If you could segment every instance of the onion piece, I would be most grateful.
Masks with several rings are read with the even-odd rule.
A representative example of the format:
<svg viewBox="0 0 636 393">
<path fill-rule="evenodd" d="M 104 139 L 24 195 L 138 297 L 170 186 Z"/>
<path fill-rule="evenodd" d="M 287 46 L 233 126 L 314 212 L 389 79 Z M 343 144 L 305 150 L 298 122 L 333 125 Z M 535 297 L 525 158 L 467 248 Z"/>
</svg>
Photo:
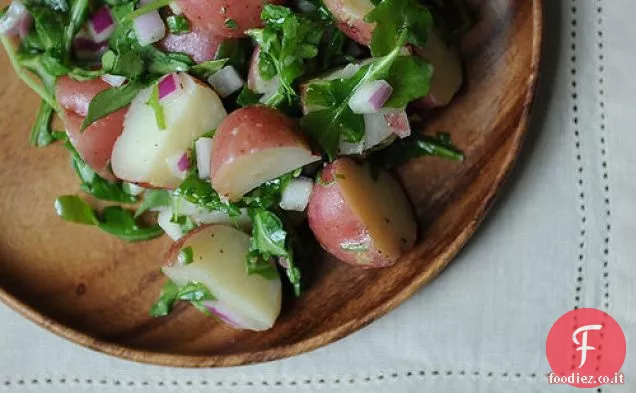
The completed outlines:
<svg viewBox="0 0 636 393">
<path fill-rule="evenodd" d="M 177 177 L 183 180 L 186 176 L 187 171 L 190 167 L 190 161 L 187 152 L 183 151 L 167 158 L 166 162 L 171 172 Z"/>
<path fill-rule="evenodd" d="M 108 48 L 108 42 L 98 43 L 93 40 L 88 33 L 84 31 L 80 31 L 73 40 L 73 51 L 76 57 L 81 60 L 85 60 L 89 61 L 93 60 L 97 60 L 105 53 Z"/>
<path fill-rule="evenodd" d="M 106 74 L 101 76 L 101 79 L 108 84 L 113 87 L 119 87 L 123 85 L 126 81 L 128 79 L 124 76 L 108 74 Z"/>
<path fill-rule="evenodd" d="M 160 80 L 158 84 L 159 94 L 159 98 L 162 103 L 166 103 L 172 101 L 178 97 L 181 96 L 184 91 L 184 88 L 181 82 L 179 75 L 173 73 L 166 76 Z"/>
<path fill-rule="evenodd" d="M 354 113 L 363 114 L 376 113 L 380 111 L 393 92 L 393 89 L 389 83 L 384 80 L 374 80 L 363 84 L 355 91 L 348 104 Z"/>
<path fill-rule="evenodd" d="M 126 182 L 123 184 L 123 188 L 126 193 L 130 195 L 137 196 L 141 194 L 145 191 L 145 188 L 133 183 Z"/>
<path fill-rule="evenodd" d="M 211 174 L 211 166 L 213 143 L 213 138 L 205 137 L 200 137 L 195 143 L 196 154 L 197 162 L 197 166 L 199 178 L 204 179 L 209 178 Z"/>
<path fill-rule="evenodd" d="M 401 138 L 405 138 L 411 135 L 411 129 L 410 122 L 408 116 L 406 112 L 406 108 L 402 108 L 389 111 L 383 111 L 385 120 L 392 132 Z"/>
<path fill-rule="evenodd" d="M 198 225 L 220 224 L 223 225 L 234 225 L 247 232 L 251 231 L 252 227 L 252 223 L 246 209 L 241 209 L 241 215 L 237 217 L 230 217 L 228 213 L 217 211 L 212 211 L 199 207 L 196 213 L 191 215 L 192 220 Z"/>
<path fill-rule="evenodd" d="M 230 66 L 225 66 L 220 70 L 213 74 L 208 78 L 208 82 L 222 98 L 224 98 L 241 89 L 245 83 L 244 81 L 234 67 Z"/>
<path fill-rule="evenodd" d="M 0 34 L 14 37 L 19 35 L 20 31 L 20 26 L 24 19 L 31 17 L 28 11 L 22 2 L 18 0 L 13 0 L 10 5 L 5 14 L 0 19 Z"/>
<path fill-rule="evenodd" d="M 94 13 L 90 18 L 88 24 L 88 30 L 91 37 L 95 42 L 100 43 L 107 41 L 114 31 L 116 26 L 109 8 L 105 6 Z"/>
<path fill-rule="evenodd" d="M 292 179 L 283 192 L 281 197 L 281 201 L 279 205 L 283 210 L 298 211 L 304 211 L 308 204 L 313 188 L 313 182 L 311 179 L 304 177 L 297 177 L 299 178 Z"/>
<path fill-rule="evenodd" d="M 159 13 L 155 10 L 139 16 L 134 19 L 133 25 L 138 41 L 141 46 L 146 46 L 159 41 L 166 36 L 166 27 Z"/>
<path fill-rule="evenodd" d="M 179 225 L 171 221 L 172 219 L 173 213 L 172 209 L 168 208 L 161 211 L 158 216 L 157 221 L 158 224 L 164 231 L 173 241 L 177 241 L 183 237 L 184 235 Z"/>
</svg>

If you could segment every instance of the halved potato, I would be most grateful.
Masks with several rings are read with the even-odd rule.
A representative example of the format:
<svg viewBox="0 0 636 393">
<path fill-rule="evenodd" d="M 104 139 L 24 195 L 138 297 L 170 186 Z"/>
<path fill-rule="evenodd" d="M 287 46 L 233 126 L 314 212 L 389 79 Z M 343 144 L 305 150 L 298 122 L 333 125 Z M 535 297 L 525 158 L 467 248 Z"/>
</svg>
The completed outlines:
<svg viewBox="0 0 636 393">
<path fill-rule="evenodd" d="M 214 189 L 223 196 L 233 201 L 240 199 L 243 195 L 263 183 L 311 163 L 318 161 L 322 158 L 313 154 L 307 143 L 297 130 L 295 123 L 289 118 L 277 110 L 259 106 L 254 106 L 237 110 L 230 114 L 219 126 L 214 138 L 211 167 L 211 179 Z"/>
<path fill-rule="evenodd" d="M 337 22 L 339 29 L 352 39 L 360 44 L 367 45 L 371 42 L 372 35 L 375 28 L 375 23 L 368 23 L 364 21 L 364 17 L 376 6 L 369 0 L 323 0 L 324 4 L 333 15 Z"/>
<path fill-rule="evenodd" d="M 321 173 L 321 181 L 316 183 L 309 203 L 308 212 L 309 226 L 324 249 L 345 263 L 366 268 L 385 267 L 394 264 L 404 252 L 412 248 L 415 243 L 417 232 L 416 224 L 410 204 L 399 183 L 387 171 L 381 171 L 376 181 L 368 164 L 361 165 L 348 158 L 341 158 L 326 166 Z"/>
<path fill-rule="evenodd" d="M 152 87 L 141 91 L 133 101 L 124 121 L 124 131 L 115 144 L 111 160 L 113 172 L 119 178 L 130 182 L 164 188 L 176 188 L 182 179 L 170 168 L 169 159 L 191 148 L 194 141 L 205 133 L 216 128 L 227 115 L 220 99 L 212 89 L 186 74 L 176 74 L 183 90 L 177 97 L 161 102 L 166 123 L 166 129 L 159 129 L 154 109 L 147 103 L 152 92 Z"/>
<path fill-rule="evenodd" d="M 210 225 L 193 231 L 173 246 L 166 256 L 167 265 L 162 269 L 165 274 L 180 287 L 190 282 L 202 283 L 216 299 L 203 303 L 210 311 L 235 328 L 262 331 L 269 329 L 273 326 L 281 310 L 282 295 L 281 282 L 279 278 L 268 280 L 259 275 L 247 275 L 245 267 L 245 259 L 250 243 L 250 236 L 237 229 L 222 225 Z M 178 259 L 179 251 L 187 247 L 191 247 L 193 255 L 192 263 L 185 265 L 179 264 Z"/>
</svg>

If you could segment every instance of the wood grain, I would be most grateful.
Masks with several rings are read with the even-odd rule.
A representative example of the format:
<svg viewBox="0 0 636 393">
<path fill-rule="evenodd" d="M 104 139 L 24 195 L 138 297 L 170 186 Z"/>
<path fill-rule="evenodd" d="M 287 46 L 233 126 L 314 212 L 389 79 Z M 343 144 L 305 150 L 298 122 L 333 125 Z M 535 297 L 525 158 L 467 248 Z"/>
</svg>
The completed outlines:
<svg viewBox="0 0 636 393">
<path fill-rule="evenodd" d="M 430 114 L 424 132 L 447 130 L 468 158 L 461 164 L 433 158 L 418 159 L 398 171 L 414 204 L 421 230 L 419 245 L 393 267 L 367 272 L 333 261 L 316 247 L 310 249 L 303 263 L 310 286 L 302 298 L 295 299 L 287 293 L 283 312 L 274 329 L 264 333 L 237 332 L 181 304 L 169 318 L 151 319 L 147 312 L 164 281 L 158 271 L 170 242 L 165 239 L 134 245 L 126 244 L 96 230 L 63 222 L 54 215 L 53 200 L 62 193 L 78 193 L 78 183 L 71 170 L 68 157 L 61 145 L 39 150 L 28 145 L 28 134 L 37 105 L 36 97 L 13 76 L 5 56 L 0 57 L 0 100 L 3 110 L 0 119 L 1 161 L 0 186 L 4 193 L 0 203 L 0 298 L 23 315 L 59 335 L 87 347 L 126 359 L 163 365 L 197 367 L 226 366 L 267 361 L 301 353 L 330 343 L 377 319 L 401 303 L 438 274 L 469 239 L 488 210 L 518 154 L 527 126 L 539 64 L 542 27 L 541 0 L 470 0 L 478 22 L 461 43 L 468 80 L 463 92 L 450 107 Z"/>
</svg>

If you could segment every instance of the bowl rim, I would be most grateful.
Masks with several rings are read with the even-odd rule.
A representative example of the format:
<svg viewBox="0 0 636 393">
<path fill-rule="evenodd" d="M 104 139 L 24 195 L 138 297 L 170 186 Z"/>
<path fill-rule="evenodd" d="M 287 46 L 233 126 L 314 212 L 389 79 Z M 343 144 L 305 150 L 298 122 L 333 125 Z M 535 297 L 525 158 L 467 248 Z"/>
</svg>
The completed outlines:
<svg viewBox="0 0 636 393">
<path fill-rule="evenodd" d="M 389 300 L 374 309 L 361 319 L 353 320 L 315 336 L 300 340 L 292 344 L 278 346 L 248 353 L 221 355 L 186 355 L 162 353 L 133 348 L 98 338 L 72 328 L 45 315 L 29 305 L 21 301 L 0 286 L 0 300 L 9 307 L 31 321 L 66 340 L 92 350 L 127 360 L 145 364 L 165 366 L 195 368 L 226 367 L 268 362 L 297 355 L 314 350 L 336 341 L 376 320 L 403 303 L 416 291 L 448 265 L 474 233 L 492 206 L 504 183 L 511 173 L 528 130 L 534 99 L 536 94 L 538 74 L 542 56 L 542 46 L 544 30 L 543 0 L 532 0 L 533 41 L 531 47 L 531 73 L 520 119 L 514 132 L 513 140 L 516 141 L 506 156 L 505 160 L 483 202 L 483 213 L 474 217 L 438 256 L 438 269 L 433 273 L 429 271 L 418 276 Z"/>
</svg>

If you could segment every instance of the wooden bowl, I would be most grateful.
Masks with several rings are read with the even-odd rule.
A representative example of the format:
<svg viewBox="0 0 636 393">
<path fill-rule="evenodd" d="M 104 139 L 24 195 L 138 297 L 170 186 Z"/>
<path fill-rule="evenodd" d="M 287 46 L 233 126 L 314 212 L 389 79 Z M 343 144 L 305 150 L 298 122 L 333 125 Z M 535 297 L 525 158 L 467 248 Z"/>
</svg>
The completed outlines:
<svg viewBox="0 0 636 393">
<path fill-rule="evenodd" d="M 60 194 L 78 193 L 78 182 L 70 168 L 68 156 L 61 145 L 38 150 L 28 145 L 28 135 L 38 100 L 11 72 L 5 55 L 0 58 L 0 100 L 3 110 L 0 119 L 0 188 L 5 193 L 0 202 L 0 298 L 23 315 L 59 335 L 87 347 L 127 359 L 161 365 L 199 367 L 240 365 L 287 357 L 323 346 L 359 329 L 394 308 L 438 274 L 468 240 L 486 214 L 518 154 L 527 128 L 540 56 L 542 15 L 541 0 L 470 0 L 478 22 L 464 37 L 461 47 L 467 70 L 467 85 L 451 106 L 430 115 L 425 132 L 449 131 L 467 158 L 462 164 L 435 158 L 419 158 L 398 171 L 414 204 L 421 229 L 419 245 L 392 268 L 364 271 L 337 262 L 313 248 L 312 258 L 304 263 L 310 286 L 299 300 L 287 295 L 281 317 L 271 332 L 257 333 L 235 331 L 200 314 L 191 307 L 179 304 L 169 318 L 153 319 L 147 314 L 164 281 L 159 272 L 169 241 L 164 239 L 131 246 L 93 229 L 63 222 L 54 214 L 53 201 Z"/>
</svg>

